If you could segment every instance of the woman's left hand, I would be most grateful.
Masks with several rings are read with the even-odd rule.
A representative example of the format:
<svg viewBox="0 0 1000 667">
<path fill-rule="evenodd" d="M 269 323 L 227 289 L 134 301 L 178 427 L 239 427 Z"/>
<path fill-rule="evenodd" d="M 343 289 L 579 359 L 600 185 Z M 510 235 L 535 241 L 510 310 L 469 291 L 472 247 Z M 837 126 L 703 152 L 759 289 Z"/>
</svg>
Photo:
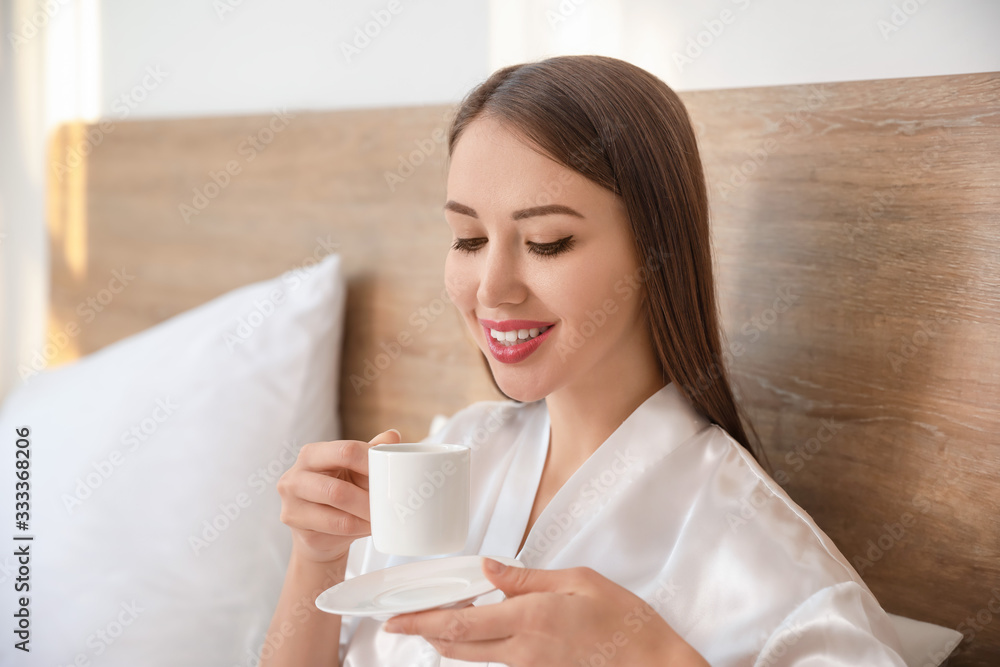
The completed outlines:
<svg viewBox="0 0 1000 667">
<path fill-rule="evenodd" d="M 670 627 L 664 619 L 643 599 L 589 568 L 581 567 L 559 570 L 530 569 L 504 566 L 496 574 L 490 570 L 491 559 L 484 559 L 484 573 L 508 598 L 498 604 L 426 611 L 399 615 L 386 622 L 384 630 L 424 636 L 442 656 L 473 662 L 499 662 L 513 667 L 603 665 L 708 667 L 708 663 Z"/>
</svg>

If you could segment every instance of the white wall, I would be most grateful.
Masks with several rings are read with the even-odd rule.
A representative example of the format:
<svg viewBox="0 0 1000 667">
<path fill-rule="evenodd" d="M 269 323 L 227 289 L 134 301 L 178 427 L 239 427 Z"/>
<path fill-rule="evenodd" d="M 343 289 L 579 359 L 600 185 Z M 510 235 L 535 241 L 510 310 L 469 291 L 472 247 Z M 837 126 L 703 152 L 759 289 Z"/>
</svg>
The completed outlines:
<svg viewBox="0 0 1000 667">
<path fill-rule="evenodd" d="M 43 162 L 46 137 L 56 123 L 73 118 L 127 120 L 140 118 L 263 113 L 281 107 L 297 111 L 392 105 L 417 105 L 456 102 L 467 89 L 488 75 L 488 4 L 463 0 L 416 2 L 389 0 L 168 0 L 46 0 L 14 0 L 0 0 L 0 215 L 0 398 L 21 381 L 17 368 L 44 350 L 49 263 L 44 216 Z M 352 45 L 362 44 L 358 53 L 344 53 L 343 44 Z M 365 45 L 357 31 L 374 34 Z"/>
<path fill-rule="evenodd" d="M 311 0 L 0 0 L 0 329 L 0 398 L 19 380 L 16 368 L 43 347 L 49 271 L 44 220 L 42 170 L 45 138 L 54 124 L 69 118 L 112 119 L 260 113 L 280 107 L 299 110 L 457 102 L 467 90 L 499 66 L 564 53 L 598 53 L 624 58 L 650 70 L 678 90 L 931 75 L 1000 70 L 1000 2 L 991 0 L 843 0 L 834 3 L 799 0 L 427 0 L 353 0 L 349 3 Z M 385 24 L 361 51 L 347 59 L 342 50 L 373 17 L 379 11 Z M 138 88 L 142 100 L 121 98 Z M 55 7 L 50 16 L 37 8 Z"/>
<path fill-rule="evenodd" d="M 920 76 L 1000 70 L 1000 0 L 840 0 L 836 2 L 809 0 L 552 0 L 492 0 L 490 68 L 558 54 L 597 53 L 621 58 L 650 70 L 676 90 L 741 87 Z"/>
<path fill-rule="evenodd" d="M 436 104 L 455 100 L 488 73 L 487 5 L 461 0 L 414 2 L 407 0 L 372 0 L 340 2 L 325 0 L 192 0 L 105 0 L 101 16 L 101 113 L 110 113 L 112 101 L 141 81 L 148 66 L 160 67 L 167 74 L 160 86 L 134 110 L 132 117 L 151 117 L 261 113 L 278 106 L 294 109 L 325 109 Z M 367 29 L 376 35 L 356 53 L 344 53 L 343 44 L 353 45 L 358 33 Z M 234 4 L 229 11 L 216 10 Z"/>
</svg>

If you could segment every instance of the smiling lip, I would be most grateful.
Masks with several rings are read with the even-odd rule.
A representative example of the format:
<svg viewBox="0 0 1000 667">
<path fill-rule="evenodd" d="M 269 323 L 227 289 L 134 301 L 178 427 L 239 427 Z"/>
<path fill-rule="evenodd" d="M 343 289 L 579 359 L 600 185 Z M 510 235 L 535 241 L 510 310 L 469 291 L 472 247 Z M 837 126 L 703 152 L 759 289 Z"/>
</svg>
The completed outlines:
<svg viewBox="0 0 1000 667">
<path fill-rule="evenodd" d="M 546 322 L 523 320 L 510 320 L 496 321 L 480 319 L 490 350 L 495 359 L 503 363 L 513 364 L 524 360 L 536 350 L 549 335 L 555 324 Z M 509 346 L 502 345 L 492 337 L 490 330 L 495 329 L 499 331 L 509 331 L 523 329 L 540 328 L 548 327 L 546 331 L 529 340 Z"/>
<path fill-rule="evenodd" d="M 509 331 L 514 330 L 547 327 L 553 326 L 553 323 L 549 322 L 522 320 L 511 320 L 495 321 L 484 319 L 479 319 L 481 325 L 487 328 L 491 328 L 500 331 Z"/>
</svg>

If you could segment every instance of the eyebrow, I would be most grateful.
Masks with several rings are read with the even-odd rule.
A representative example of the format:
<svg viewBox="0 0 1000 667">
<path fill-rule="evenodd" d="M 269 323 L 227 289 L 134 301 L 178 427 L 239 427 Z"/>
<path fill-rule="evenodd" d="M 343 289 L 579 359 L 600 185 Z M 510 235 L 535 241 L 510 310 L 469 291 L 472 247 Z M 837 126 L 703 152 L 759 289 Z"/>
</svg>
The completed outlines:
<svg viewBox="0 0 1000 667">
<path fill-rule="evenodd" d="M 530 217 L 555 214 L 563 214 L 578 217 L 582 219 L 583 215 L 571 207 L 559 204 L 551 204 L 547 205 L 537 206 L 515 211 L 512 215 L 512 219 L 516 221 Z M 470 207 L 452 200 L 448 200 L 444 206 L 444 210 L 449 210 L 478 219 L 478 215 L 476 211 Z"/>
</svg>

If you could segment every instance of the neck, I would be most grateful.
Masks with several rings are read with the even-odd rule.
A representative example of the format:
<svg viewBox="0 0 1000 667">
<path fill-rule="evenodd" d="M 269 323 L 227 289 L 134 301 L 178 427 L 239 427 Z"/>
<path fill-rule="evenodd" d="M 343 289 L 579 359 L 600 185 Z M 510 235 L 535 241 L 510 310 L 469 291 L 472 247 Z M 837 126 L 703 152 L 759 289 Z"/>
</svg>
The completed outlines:
<svg viewBox="0 0 1000 667">
<path fill-rule="evenodd" d="M 547 464 L 571 474 L 617 429 L 633 411 L 665 385 L 659 371 L 659 364 L 650 349 L 650 355 L 643 355 L 625 367 L 618 364 L 610 374 L 591 374 L 546 396 L 546 403 L 550 418 L 550 446 Z"/>
</svg>

